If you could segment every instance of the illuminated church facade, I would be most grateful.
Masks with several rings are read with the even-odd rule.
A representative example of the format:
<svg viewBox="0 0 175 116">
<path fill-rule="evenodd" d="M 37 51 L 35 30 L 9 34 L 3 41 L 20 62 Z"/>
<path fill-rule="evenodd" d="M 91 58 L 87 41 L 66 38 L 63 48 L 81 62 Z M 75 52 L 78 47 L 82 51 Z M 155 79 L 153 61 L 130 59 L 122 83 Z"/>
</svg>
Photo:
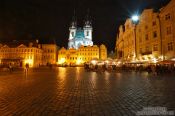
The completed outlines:
<svg viewBox="0 0 175 116">
<path fill-rule="evenodd" d="M 79 27 L 77 27 L 77 23 L 76 20 L 73 20 L 70 27 L 69 28 L 70 33 L 69 33 L 68 48 L 68 49 L 72 48 L 77 49 L 81 46 L 93 46 L 92 35 L 93 28 L 92 27 L 91 21 L 87 18 L 87 19 L 84 24 L 83 28 Z"/>
</svg>

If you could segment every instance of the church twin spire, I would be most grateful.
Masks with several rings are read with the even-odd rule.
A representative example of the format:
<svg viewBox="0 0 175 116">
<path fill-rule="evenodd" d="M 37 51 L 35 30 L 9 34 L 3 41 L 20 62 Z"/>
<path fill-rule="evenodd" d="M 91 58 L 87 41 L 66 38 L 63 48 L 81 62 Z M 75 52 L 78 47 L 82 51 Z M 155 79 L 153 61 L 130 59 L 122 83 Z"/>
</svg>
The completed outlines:
<svg viewBox="0 0 175 116">
<path fill-rule="evenodd" d="M 91 23 L 89 15 L 89 10 L 86 16 L 84 21 L 84 25 L 83 28 L 77 26 L 77 21 L 75 13 L 75 10 L 74 12 L 74 16 L 73 16 L 71 25 L 69 29 L 70 33 L 69 34 L 69 39 L 68 46 L 69 50 L 71 48 L 77 49 L 81 46 L 83 45 L 84 46 L 92 46 L 93 44 L 92 37 L 92 33 L 93 29 Z"/>
<path fill-rule="evenodd" d="M 87 11 L 87 15 L 85 17 L 84 23 L 84 27 L 91 27 L 92 25 L 90 18 L 89 12 L 89 8 Z M 74 14 L 72 18 L 71 26 L 72 28 L 76 28 L 77 26 L 77 22 L 76 11 L 74 9 Z"/>
</svg>

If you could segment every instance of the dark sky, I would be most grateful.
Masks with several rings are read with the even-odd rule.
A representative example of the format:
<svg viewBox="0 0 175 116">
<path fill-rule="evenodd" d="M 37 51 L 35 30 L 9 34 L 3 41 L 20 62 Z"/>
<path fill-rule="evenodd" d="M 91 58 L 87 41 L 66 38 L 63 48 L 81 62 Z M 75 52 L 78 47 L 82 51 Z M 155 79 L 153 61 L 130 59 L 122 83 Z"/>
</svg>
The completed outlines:
<svg viewBox="0 0 175 116">
<path fill-rule="evenodd" d="M 67 47 L 68 38 L 69 32 L 69 26 L 72 19 L 74 9 L 75 9 L 78 21 L 78 25 L 83 26 L 83 21 L 87 13 L 88 8 L 90 11 L 90 15 L 92 20 L 93 28 L 93 40 L 95 44 L 104 43 L 110 50 L 114 50 L 115 43 L 118 26 L 124 23 L 125 19 L 129 17 L 136 12 L 141 12 L 145 8 L 152 8 L 150 7 L 158 8 L 166 3 L 170 0 L 0 0 L 0 40 L 28 39 L 37 38 L 41 41 L 46 42 L 47 40 L 55 38 L 57 42 L 58 46 L 63 46 Z"/>
</svg>

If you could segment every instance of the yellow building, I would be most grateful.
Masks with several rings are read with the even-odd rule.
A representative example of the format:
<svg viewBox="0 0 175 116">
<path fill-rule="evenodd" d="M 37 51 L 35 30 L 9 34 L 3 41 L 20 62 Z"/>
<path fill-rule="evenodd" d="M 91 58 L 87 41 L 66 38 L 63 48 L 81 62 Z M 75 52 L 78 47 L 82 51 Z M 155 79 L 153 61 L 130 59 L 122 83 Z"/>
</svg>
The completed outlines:
<svg viewBox="0 0 175 116">
<path fill-rule="evenodd" d="M 133 59 L 135 56 L 135 34 L 134 30 L 135 26 L 132 22 L 131 19 L 127 19 L 124 25 L 125 26 L 121 25 L 119 28 L 119 36 L 117 36 L 116 48 L 117 52 L 117 58 L 128 61 L 134 60 Z"/>
<path fill-rule="evenodd" d="M 106 60 L 107 58 L 107 49 L 105 45 L 103 43 L 101 46 L 100 44 L 99 55 L 99 59 L 102 60 Z"/>
<path fill-rule="evenodd" d="M 141 61 L 154 61 L 155 59 L 160 60 L 161 60 L 161 41 L 160 30 L 160 26 L 159 13 L 154 12 L 153 9 L 145 9 L 140 16 L 139 22 L 136 27 L 136 37 L 137 59 Z"/>
<path fill-rule="evenodd" d="M 160 13 L 161 27 L 162 44 L 162 54 L 165 60 L 168 59 L 170 59 L 175 58 L 175 8 L 174 10 L 175 6 L 175 0 L 171 0 L 166 6 L 162 8 Z"/>
<path fill-rule="evenodd" d="M 119 36 L 117 37 L 116 46 L 117 54 L 117 58 L 121 59 L 125 61 L 132 62 L 137 60 L 140 61 L 150 61 L 161 60 L 161 42 L 160 29 L 160 25 L 159 14 L 153 11 L 153 9 L 145 9 L 140 16 L 138 24 L 135 25 L 131 20 L 132 19 L 127 19 L 123 28 L 122 24 L 119 29 Z"/>
<path fill-rule="evenodd" d="M 42 44 L 43 55 L 42 59 L 43 57 L 43 65 L 54 64 L 56 64 L 57 60 L 57 45 L 53 43 L 49 44 Z"/>
<path fill-rule="evenodd" d="M 107 57 L 107 50 L 105 46 L 106 45 L 102 45 L 99 47 L 96 45 L 92 46 L 82 46 L 78 49 L 77 50 L 72 48 L 67 50 L 64 47 L 59 50 L 58 55 L 58 64 L 62 64 L 75 65 L 80 65 L 90 61 L 93 59 L 100 59 L 105 60 Z"/>
<path fill-rule="evenodd" d="M 16 41 L 14 41 L 10 43 L 1 43 L 0 48 L 0 61 L 1 65 L 7 65 L 11 64 L 12 66 L 23 67 L 27 64 L 29 64 L 29 67 L 37 67 L 42 64 L 42 52 L 43 52 L 40 45 L 39 45 L 36 40 L 36 42 L 30 42 L 27 44 L 24 42 L 20 43 Z"/>
</svg>

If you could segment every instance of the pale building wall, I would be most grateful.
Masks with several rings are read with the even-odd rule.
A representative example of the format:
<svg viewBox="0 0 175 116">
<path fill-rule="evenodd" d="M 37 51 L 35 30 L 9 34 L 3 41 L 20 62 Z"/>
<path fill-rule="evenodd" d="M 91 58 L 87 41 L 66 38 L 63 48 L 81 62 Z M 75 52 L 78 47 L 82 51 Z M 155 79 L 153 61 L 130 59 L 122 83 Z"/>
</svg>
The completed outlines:
<svg viewBox="0 0 175 116">
<path fill-rule="evenodd" d="M 106 60 L 107 58 L 107 50 L 106 46 L 102 44 L 101 46 L 100 44 L 100 57 L 98 57 L 102 60 Z"/>
<path fill-rule="evenodd" d="M 163 55 L 165 59 L 170 59 L 174 57 L 175 57 L 175 1 L 173 0 L 171 0 L 166 6 L 162 8 L 160 13 L 161 27 L 162 27 L 161 31 L 162 35 Z"/>
<path fill-rule="evenodd" d="M 161 55 L 161 44 L 160 29 L 159 14 L 154 12 L 153 9 L 145 9 L 140 16 L 139 23 L 137 25 L 136 38 L 137 38 L 136 42 L 137 48 L 137 59 L 142 60 L 151 60 L 153 58 L 159 59 Z"/>
<path fill-rule="evenodd" d="M 56 57 L 57 53 L 57 45 L 55 44 L 42 44 L 43 54 L 43 65 L 52 64 L 56 64 L 57 60 L 57 55 Z"/>
<path fill-rule="evenodd" d="M 124 34 L 123 25 L 120 25 L 119 30 L 119 34 L 116 41 L 116 48 L 117 52 L 116 50 L 117 54 L 117 58 L 119 59 L 123 59 L 124 47 L 123 32 Z"/>
<path fill-rule="evenodd" d="M 116 38 L 118 38 L 116 44 L 117 54 L 117 58 L 125 60 L 132 60 L 135 56 L 135 34 L 134 30 L 135 26 L 130 19 L 127 19 L 124 25 L 125 26 L 121 25 L 119 28 L 119 37 Z"/>
<path fill-rule="evenodd" d="M 3 63 L 7 65 L 8 64 L 16 65 L 19 66 L 24 67 L 26 63 L 28 63 L 30 67 L 37 67 L 42 64 L 42 50 L 38 48 L 34 47 L 28 47 L 22 44 L 20 46 L 11 48 L 12 47 L 8 47 L 8 45 L 3 45 L 0 49 L 0 56 L 1 64 Z M 14 62 L 15 61 L 17 62 Z"/>
</svg>

